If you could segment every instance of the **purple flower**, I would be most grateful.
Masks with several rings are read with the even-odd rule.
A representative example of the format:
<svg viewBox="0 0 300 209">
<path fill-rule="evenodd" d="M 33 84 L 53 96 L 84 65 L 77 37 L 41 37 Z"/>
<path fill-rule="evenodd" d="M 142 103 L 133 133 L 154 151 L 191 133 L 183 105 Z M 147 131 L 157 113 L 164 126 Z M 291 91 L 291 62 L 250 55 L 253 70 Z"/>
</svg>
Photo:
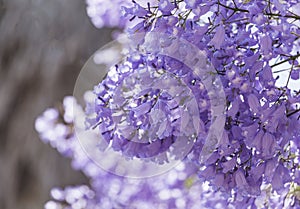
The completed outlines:
<svg viewBox="0 0 300 209">
<path fill-rule="evenodd" d="M 271 134 L 266 132 L 263 137 L 262 140 L 262 156 L 267 159 L 273 157 L 275 153 L 276 146 L 275 137 Z"/>
<path fill-rule="evenodd" d="M 269 55 L 272 51 L 272 41 L 269 35 L 265 35 L 260 38 L 261 50 L 263 55 Z"/>
<path fill-rule="evenodd" d="M 171 1 L 169 0 L 162 0 L 160 1 L 159 2 L 159 7 L 160 11 L 164 14 L 162 15 L 170 15 L 172 10 L 175 8 L 175 4 L 171 3 Z"/>
<path fill-rule="evenodd" d="M 223 173 L 226 173 L 232 170 L 233 170 L 233 169 L 236 165 L 236 158 L 232 158 L 232 159 L 227 161 L 223 163 L 222 164 L 223 169 Z"/>
<path fill-rule="evenodd" d="M 300 78 L 300 70 L 298 69 L 299 70 L 295 69 L 297 70 L 292 70 L 291 73 L 291 79 L 295 80 L 299 80 Z"/>
<path fill-rule="evenodd" d="M 220 49 L 225 39 L 225 31 L 224 26 L 220 25 L 220 26 L 216 28 L 216 31 L 214 36 L 209 43 L 209 44 L 213 46 L 217 49 Z"/>
<path fill-rule="evenodd" d="M 239 171 L 236 171 L 234 175 L 235 175 L 234 179 L 238 189 L 242 189 L 242 190 L 248 186 L 248 184 L 243 171 L 241 170 L 237 170 Z"/>
<path fill-rule="evenodd" d="M 289 172 L 289 170 L 280 163 L 277 167 L 274 173 L 273 178 L 271 183 L 274 190 L 281 192 L 284 188 L 284 184 L 290 181 L 291 179 Z"/>
</svg>

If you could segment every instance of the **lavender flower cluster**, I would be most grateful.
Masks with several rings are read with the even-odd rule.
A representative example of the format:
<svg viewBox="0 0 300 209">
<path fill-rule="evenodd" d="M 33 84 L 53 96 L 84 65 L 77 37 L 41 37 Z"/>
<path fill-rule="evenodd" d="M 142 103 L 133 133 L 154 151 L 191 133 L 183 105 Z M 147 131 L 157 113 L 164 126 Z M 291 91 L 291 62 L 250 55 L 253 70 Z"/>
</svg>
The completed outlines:
<svg viewBox="0 0 300 209">
<path fill-rule="evenodd" d="M 159 176 L 146 179 L 133 179 L 121 177 L 107 172 L 102 169 L 86 155 L 75 135 L 74 130 L 75 126 L 83 132 L 85 131 L 83 121 L 77 121 L 73 114 L 74 108 L 83 114 L 85 113 L 73 97 L 66 97 L 60 107 L 47 109 L 36 121 L 36 129 L 39 133 L 41 138 L 44 142 L 49 144 L 63 155 L 72 159 L 72 165 L 74 169 L 83 171 L 86 176 L 90 178 L 90 187 L 85 185 L 71 186 L 64 188 L 53 188 L 50 196 L 54 199 L 49 201 L 45 204 L 45 209 L 60 208 L 89 208 L 94 209 L 99 208 L 103 209 L 118 208 L 198 208 L 200 204 L 205 208 L 215 203 L 212 201 L 223 202 L 226 200 L 221 194 L 206 187 L 199 183 L 196 175 L 197 169 L 194 164 L 185 161 L 176 166 L 172 171 Z M 208 196 L 212 197 L 207 199 Z"/>
<path fill-rule="evenodd" d="M 61 105 L 55 108 L 48 108 L 36 121 L 36 129 L 39 133 L 41 138 L 44 142 L 49 144 L 63 155 L 72 159 L 72 167 L 77 170 L 81 170 L 86 176 L 90 178 L 90 185 L 69 186 L 65 188 L 60 188 L 56 187 L 51 190 L 51 200 L 45 204 L 45 209 L 76 208 L 88 209 L 131 208 L 188 208 L 234 208 L 248 206 L 255 208 L 262 208 L 266 205 L 272 208 L 278 207 L 283 201 L 294 204 L 294 198 L 299 192 L 295 184 L 290 191 L 276 196 L 270 196 L 271 187 L 264 184 L 260 195 L 250 200 L 236 199 L 209 186 L 208 182 L 204 183 L 197 176 L 198 167 L 195 164 L 185 160 L 169 172 L 159 176 L 143 179 L 134 179 L 126 178 L 109 173 L 100 168 L 95 162 L 86 155 L 80 143 L 76 138 L 74 131 L 75 127 L 85 133 L 84 125 L 82 120 L 77 120 L 73 113 L 75 112 L 84 114 L 82 107 L 78 105 L 74 97 L 67 96 Z"/>
<path fill-rule="evenodd" d="M 73 158 L 73 167 L 83 170 L 86 175 L 91 178 L 91 188 L 81 186 L 62 190 L 56 189 L 52 196 L 54 200 L 45 205 L 49 208 L 69 207 L 74 208 L 242 208 L 300 208 L 300 64 L 300 3 L 296 0 L 283 1 L 273 0 L 240 1 L 236 0 L 218 0 L 204 1 L 200 0 L 112 1 L 108 4 L 100 0 L 88 1 L 88 13 L 96 27 L 118 27 L 127 35 L 135 38 L 138 33 L 140 38 L 135 49 L 127 50 L 125 58 L 111 67 L 106 76 L 94 89 L 95 100 L 87 104 L 87 114 L 94 114 L 94 119 L 88 119 L 88 128 L 96 130 L 95 138 L 101 136 L 115 151 L 123 154 L 128 160 L 136 158 L 160 164 L 168 163 L 168 155 L 183 160 L 178 166 L 164 175 L 141 180 L 128 179 L 109 174 L 99 168 L 92 160 L 88 158 L 76 140 L 74 126 L 85 132 L 83 121 L 76 121 L 70 112 L 75 108 L 85 116 L 79 105 L 73 105 L 73 98 L 65 98 L 64 103 L 64 112 L 60 114 L 56 109 L 48 109 L 36 122 L 36 128 L 44 142 L 49 143 L 64 155 Z M 213 104 L 211 92 L 202 77 L 197 76 L 196 67 L 181 60 L 192 59 L 190 46 L 175 48 L 176 56 L 171 57 L 148 50 L 161 45 L 170 45 L 169 41 L 161 43 L 160 39 L 150 38 L 153 33 L 164 34 L 172 40 L 174 36 L 187 42 L 205 53 L 205 62 L 212 66 L 209 76 L 219 78 L 225 97 L 223 113 L 224 117 L 224 124 L 217 124 L 220 137 L 209 151 L 209 155 L 205 161 L 201 160 L 211 126 L 215 126 Z M 176 145 L 189 144 L 193 145 L 185 156 L 176 149 Z"/>
<path fill-rule="evenodd" d="M 169 57 L 161 56 L 145 56 L 141 54 L 134 54 L 126 58 L 125 64 L 113 66 L 108 73 L 106 79 L 96 86 L 94 90 L 97 97 L 94 106 L 91 111 L 98 113 L 94 123 L 99 124 L 100 131 L 105 140 L 112 141 L 112 146 L 116 151 L 120 151 L 128 157 L 148 158 L 161 163 L 167 160 L 165 155 L 161 157 L 160 153 L 170 150 L 171 155 L 177 156 L 180 155 L 179 150 L 171 146 L 180 139 L 183 142 L 192 141 L 204 131 L 209 124 L 209 112 L 210 106 L 207 94 L 201 81 L 190 72 L 188 68 L 181 63 Z M 175 154 L 171 150 L 175 149 Z M 156 157 L 160 154 L 160 158 Z"/>
</svg>

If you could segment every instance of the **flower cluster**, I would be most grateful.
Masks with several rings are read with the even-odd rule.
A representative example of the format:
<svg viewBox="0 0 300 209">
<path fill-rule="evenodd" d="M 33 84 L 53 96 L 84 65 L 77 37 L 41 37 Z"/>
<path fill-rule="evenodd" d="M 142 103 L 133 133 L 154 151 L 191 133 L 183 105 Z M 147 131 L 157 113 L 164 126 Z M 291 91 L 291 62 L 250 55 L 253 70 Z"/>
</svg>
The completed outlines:
<svg viewBox="0 0 300 209">
<path fill-rule="evenodd" d="M 80 112 L 84 114 L 82 109 L 73 97 L 66 97 L 60 107 L 48 109 L 36 120 L 36 128 L 39 133 L 42 140 L 58 150 L 63 155 L 72 159 L 72 165 L 74 169 L 83 171 L 84 174 L 90 178 L 90 187 L 83 185 L 66 187 L 65 189 L 59 188 L 52 188 L 51 193 L 52 199 L 45 204 L 45 209 L 60 208 L 73 208 L 98 209 L 121 208 L 140 208 L 144 207 L 149 208 L 197 208 L 202 205 L 202 208 L 209 208 L 218 202 L 226 202 L 226 197 L 222 196 L 219 192 L 214 191 L 201 184 L 196 175 L 197 169 L 193 164 L 186 161 L 182 162 L 169 172 L 159 176 L 145 179 L 130 179 L 114 175 L 103 170 L 92 160 L 86 154 L 82 148 L 80 142 L 76 139 L 74 129 L 84 131 L 84 125 L 82 120 L 77 120 L 73 113 L 74 109 L 77 109 L 77 117 Z"/>
<path fill-rule="evenodd" d="M 113 1 L 106 5 L 100 0 L 88 1 L 88 12 L 97 27 L 109 26 L 118 27 L 131 37 L 139 37 L 135 48 L 126 51 L 125 58 L 111 67 L 103 81 L 94 88 L 95 100 L 87 105 L 87 114 L 94 114 L 94 118 L 87 119 L 90 129 L 94 128 L 116 152 L 120 152 L 129 159 L 138 158 L 160 164 L 169 162 L 167 156 L 172 156 L 183 161 L 185 176 L 181 179 L 179 172 L 174 183 L 183 196 L 171 198 L 173 193 L 169 191 L 173 187 L 165 184 L 173 178 L 165 174 L 157 178 L 161 187 L 157 188 L 153 182 L 135 184 L 128 180 L 95 171 L 95 164 L 80 151 L 80 146 L 74 144 L 74 134 L 73 127 L 80 123 L 68 122 L 68 116 L 64 116 L 67 124 L 57 123 L 60 114 L 54 109 L 47 110 L 42 117 L 37 120 L 36 129 L 40 132 L 42 140 L 49 142 L 62 153 L 74 158 L 74 164 L 85 171 L 88 176 L 92 178 L 92 185 L 96 199 L 92 198 L 97 204 L 105 200 L 110 203 L 117 204 L 112 207 L 138 207 L 138 204 L 153 204 L 162 208 L 188 208 L 197 207 L 216 208 L 233 207 L 254 208 L 299 207 L 300 160 L 300 3 L 296 0 L 283 1 L 273 0 L 242 1 L 238 0 L 219 0 L 203 1 L 199 0 Z M 224 96 L 224 109 L 216 111 L 224 114 L 224 124 L 215 123 L 214 99 L 216 91 L 210 91 L 213 85 L 218 86 L 215 78 L 219 78 Z M 105 195 L 104 189 L 116 188 L 112 185 L 130 186 L 135 192 L 126 191 L 133 197 L 112 199 L 117 193 Z M 199 65 L 193 65 L 194 58 L 199 54 L 193 52 L 195 47 L 205 54 L 203 64 L 211 66 L 209 73 L 199 77 Z M 173 48 L 172 56 L 153 50 L 172 46 L 173 37 L 186 41 L 188 45 Z M 220 136 L 210 148 L 207 157 L 203 162 L 203 151 L 211 132 L 220 132 Z M 198 187 L 199 191 L 184 192 L 191 181 L 205 181 L 211 189 L 205 190 L 202 185 Z M 193 146 L 187 153 L 180 152 L 178 148 L 191 142 Z M 209 86 L 205 80 L 207 75 L 214 78 Z M 165 34 L 169 39 L 155 37 L 153 34 Z M 128 206 L 128 199 L 134 202 Z M 113 18 L 109 16 L 110 12 L 114 13 Z M 78 198 L 91 198 L 83 195 Z M 111 181 L 120 183 L 106 184 Z M 72 108 L 66 107 L 66 113 Z M 151 203 L 147 199 L 151 194 Z"/>
<path fill-rule="evenodd" d="M 209 112 L 210 106 L 207 94 L 203 84 L 184 64 L 169 57 L 163 56 L 147 56 L 140 54 L 134 54 L 131 56 L 127 57 L 123 64 L 117 65 L 112 67 L 103 81 L 95 87 L 94 92 L 97 96 L 95 102 L 92 112 L 96 111 L 97 115 L 91 126 L 98 125 L 103 136 L 108 142 L 112 141 L 112 146 L 116 151 L 120 151 L 128 157 L 134 157 L 152 159 L 160 163 L 166 162 L 166 151 L 169 151 L 170 155 L 181 156 L 178 146 L 183 146 L 190 141 L 194 141 L 197 137 L 204 136 L 209 124 Z"/>
<path fill-rule="evenodd" d="M 123 0 L 113 0 L 109 1 L 101 0 L 86 0 L 87 6 L 87 14 L 91 19 L 92 23 L 97 27 L 100 28 L 105 26 L 108 27 L 118 27 L 122 28 L 126 25 L 126 20 L 118 14 L 123 11 L 121 10 L 121 6 L 126 6 L 131 5 L 131 1 Z"/>
</svg>

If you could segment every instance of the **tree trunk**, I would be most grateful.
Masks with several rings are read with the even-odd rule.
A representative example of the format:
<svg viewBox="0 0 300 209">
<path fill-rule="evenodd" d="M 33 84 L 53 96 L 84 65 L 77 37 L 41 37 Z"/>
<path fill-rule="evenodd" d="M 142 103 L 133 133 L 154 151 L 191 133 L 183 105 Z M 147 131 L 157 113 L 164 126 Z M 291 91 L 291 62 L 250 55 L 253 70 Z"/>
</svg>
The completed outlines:
<svg viewBox="0 0 300 209">
<path fill-rule="evenodd" d="M 29 209 L 42 208 L 44 203 L 49 199 L 49 190 L 55 186 L 73 185 L 87 182 L 82 173 L 71 170 L 70 160 L 64 158 L 48 145 L 42 143 L 34 129 L 34 119 L 48 107 L 52 106 L 66 95 L 71 95 L 76 78 L 85 61 L 99 48 L 110 40 L 109 30 L 97 30 L 91 24 L 86 14 L 84 0 L 0 0 L 0 209 L 7 209 Z"/>
</svg>

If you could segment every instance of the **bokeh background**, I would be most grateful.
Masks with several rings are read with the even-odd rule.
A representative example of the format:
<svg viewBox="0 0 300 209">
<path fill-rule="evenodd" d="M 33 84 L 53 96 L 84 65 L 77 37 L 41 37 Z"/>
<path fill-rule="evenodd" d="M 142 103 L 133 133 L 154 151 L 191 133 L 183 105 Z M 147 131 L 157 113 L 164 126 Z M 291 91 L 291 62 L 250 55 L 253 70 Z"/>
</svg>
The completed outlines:
<svg viewBox="0 0 300 209">
<path fill-rule="evenodd" d="M 55 105 L 66 95 L 71 95 L 79 71 L 89 57 L 99 48 L 110 41 L 110 30 L 106 29 L 99 30 L 93 27 L 86 13 L 84 0 L 0 0 L 0 209 L 30 209 L 43 208 L 43 204 L 49 199 L 49 192 L 52 187 L 56 186 L 73 185 L 88 182 L 81 173 L 72 170 L 69 160 L 62 157 L 48 145 L 42 143 L 34 129 L 34 119 L 47 108 Z"/>
</svg>

